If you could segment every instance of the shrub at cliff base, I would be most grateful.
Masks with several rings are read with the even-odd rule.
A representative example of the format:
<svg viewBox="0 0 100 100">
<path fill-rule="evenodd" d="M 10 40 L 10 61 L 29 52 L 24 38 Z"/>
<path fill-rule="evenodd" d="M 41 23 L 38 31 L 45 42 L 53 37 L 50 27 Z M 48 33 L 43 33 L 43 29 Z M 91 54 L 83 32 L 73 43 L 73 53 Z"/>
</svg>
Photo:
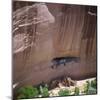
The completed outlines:
<svg viewBox="0 0 100 100">
<path fill-rule="evenodd" d="M 40 86 L 40 93 L 42 96 L 43 97 L 49 97 L 49 92 L 47 87 L 46 86 L 44 87 Z"/>
<path fill-rule="evenodd" d="M 78 87 L 75 87 L 74 95 L 79 95 L 80 91 Z"/>
<path fill-rule="evenodd" d="M 17 91 L 18 97 L 17 95 L 17 99 L 29 99 L 35 97 L 39 96 L 38 95 L 38 91 L 37 88 L 30 86 L 24 86 L 26 87 L 22 87 Z"/>
<path fill-rule="evenodd" d="M 66 96 L 70 95 L 70 91 L 66 89 L 67 90 L 61 90 L 58 92 L 59 96 Z"/>
</svg>

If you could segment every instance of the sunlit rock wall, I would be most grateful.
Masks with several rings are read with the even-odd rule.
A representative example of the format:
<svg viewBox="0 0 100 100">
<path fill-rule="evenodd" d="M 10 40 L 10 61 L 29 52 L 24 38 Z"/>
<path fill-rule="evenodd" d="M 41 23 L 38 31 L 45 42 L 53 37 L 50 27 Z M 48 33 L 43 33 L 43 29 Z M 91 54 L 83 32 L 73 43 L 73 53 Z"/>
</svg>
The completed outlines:
<svg viewBox="0 0 100 100">
<path fill-rule="evenodd" d="M 22 85 L 29 84 L 37 84 L 43 81 L 49 81 L 52 79 L 60 76 L 67 75 L 75 79 L 79 79 L 96 76 L 96 33 L 97 29 L 96 22 L 97 15 L 96 14 L 96 7 L 88 6 L 67 5 L 61 4 L 40 3 L 22 2 L 13 2 L 13 35 L 12 33 L 13 39 L 13 83 L 17 83 L 17 82 Z M 64 56 L 73 56 L 80 57 L 81 61 L 78 63 L 73 63 L 67 64 L 66 68 L 61 66 L 61 67 L 55 70 L 51 69 L 51 60 L 56 57 L 61 57 Z"/>
</svg>

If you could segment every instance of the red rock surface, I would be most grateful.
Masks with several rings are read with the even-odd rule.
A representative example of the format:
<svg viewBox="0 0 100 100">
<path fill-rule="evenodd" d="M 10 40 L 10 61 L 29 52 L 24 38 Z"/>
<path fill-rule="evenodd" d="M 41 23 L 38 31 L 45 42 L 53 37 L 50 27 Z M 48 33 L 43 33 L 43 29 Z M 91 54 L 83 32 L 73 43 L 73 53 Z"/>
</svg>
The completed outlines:
<svg viewBox="0 0 100 100">
<path fill-rule="evenodd" d="M 52 4 L 48 3 L 44 4 L 45 3 L 40 3 L 34 4 L 36 3 L 18 2 L 13 2 L 14 7 L 13 10 L 13 67 L 13 82 L 14 84 L 18 82 L 21 87 L 21 85 L 30 84 L 37 84 L 41 82 L 42 81 L 48 81 L 52 79 L 63 75 L 67 75 L 75 79 L 83 79 L 89 77 L 96 76 L 96 17 L 88 14 L 89 8 L 91 12 L 95 7 L 87 6 L 68 5 L 60 4 Z M 63 56 L 73 56 L 80 57 L 81 60 L 78 64 L 73 62 L 66 64 L 65 68 L 62 64 L 58 69 L 51 69 L 51 60 L 55 57 L 60 57 Z"/>
</svg>

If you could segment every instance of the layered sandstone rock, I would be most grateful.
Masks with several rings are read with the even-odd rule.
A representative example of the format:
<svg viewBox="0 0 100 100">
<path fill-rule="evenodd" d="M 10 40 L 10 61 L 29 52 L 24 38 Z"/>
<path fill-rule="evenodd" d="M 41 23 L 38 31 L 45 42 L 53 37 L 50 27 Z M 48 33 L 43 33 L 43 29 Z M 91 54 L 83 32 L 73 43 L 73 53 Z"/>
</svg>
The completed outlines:
<svg viewBox="0 0 100 100">
<path fill-rule="evenodd" d="M 18 2 L 14 2 L 15 7 L 13 11 L 13 83 L 20 83 L 21 85 L 28 84 L 37 84 L 41 82 L 42 81 L 48 81 L 59 76 L 66 75 L 70 76 L 76 79 L 79 79 L 89 77 L 96 76 L 96 16 L 94 16 L 94 12 L 97 13 L 94 11 L 92 15 L 87 11 L 92 12 L 94 7 L 70 5 L 59 4 L 41 3 Z M 50 64 L 51 64 L 51 60 L 56 57 L 62 57 L 65 56 L 74 56 L 82 58 L 81 62 L 77 63 L 70 63 L 66 64 L 66 67 L 61 66 L 61 67 L 55 70 L 51 69 Z"/>
</svg>

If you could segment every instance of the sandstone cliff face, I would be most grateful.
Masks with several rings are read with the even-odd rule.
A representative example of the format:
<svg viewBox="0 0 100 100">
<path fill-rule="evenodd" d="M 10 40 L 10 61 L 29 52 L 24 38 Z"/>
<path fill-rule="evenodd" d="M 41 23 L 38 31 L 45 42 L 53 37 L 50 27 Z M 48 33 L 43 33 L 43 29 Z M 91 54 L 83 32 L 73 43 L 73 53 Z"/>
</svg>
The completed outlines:
<svg viewBox="0 0 100 100">
<path fill-rule="evenodd" d="M 14 75 L 13 79 L 13 83 L 19 82 L 21 85 L 28 84 L 37 84 L 41 82 L 42 81 L 48 81 L 52 79 L 53 78 L 63 75 L 67 75 L 77 79 L 89 77 L 96 76 L 96 7 L 85 6 L 67 5 L 62 4 L 36 3 L 18 2 L 14 2 L 13 19 L 13 75 Z M 65 67 L 61 66 L 61 67 L 55 70 L 51 69 L 51 60 L 56 57 L 61 57 L 63 56 L 73 56 L 80 57 L 81 61 L 78 63 L 68 63 Z"/>
</svg>

